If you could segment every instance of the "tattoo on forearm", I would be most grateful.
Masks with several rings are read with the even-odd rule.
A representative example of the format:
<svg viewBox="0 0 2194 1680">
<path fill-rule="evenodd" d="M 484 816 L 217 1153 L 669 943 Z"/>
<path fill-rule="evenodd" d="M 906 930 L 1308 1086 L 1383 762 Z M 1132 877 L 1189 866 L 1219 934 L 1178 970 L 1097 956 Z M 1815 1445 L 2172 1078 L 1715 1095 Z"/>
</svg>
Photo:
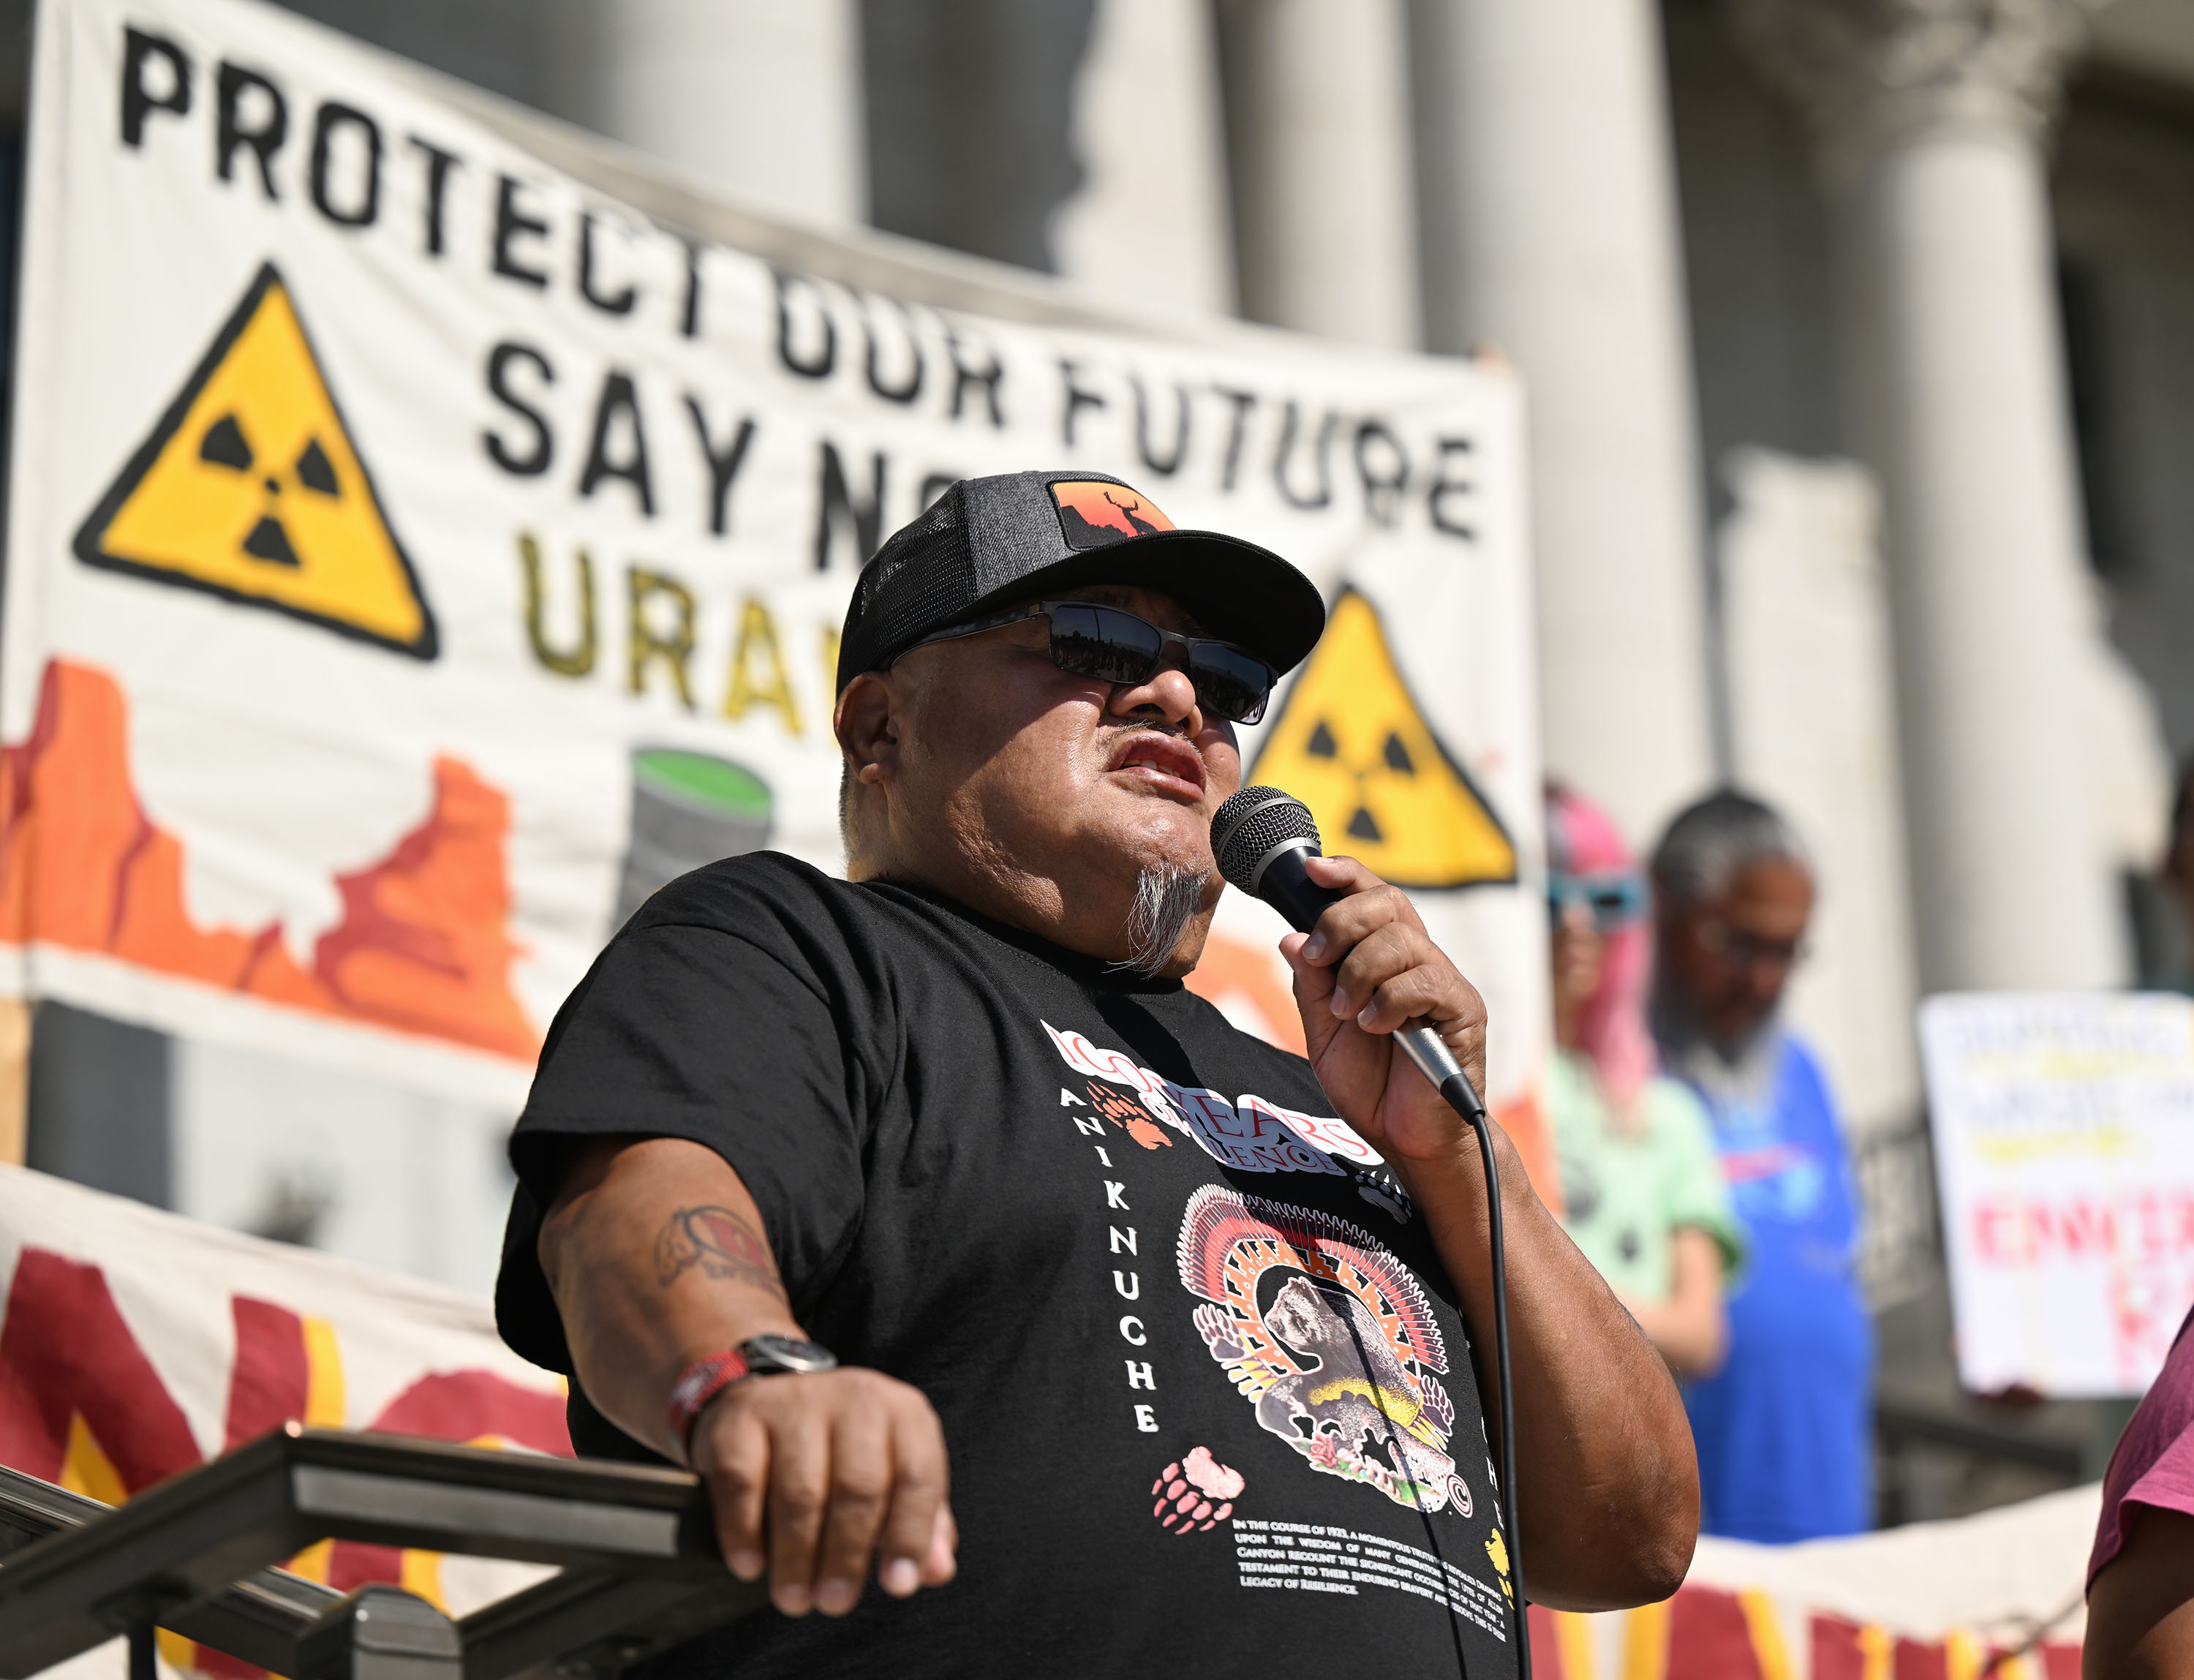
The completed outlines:
<svg viewBox="0 0 2194 1680">
<path fill-rule="evenodd" d="M 786 1299 L 771 1251 L 761 1234 L 733 1211 L 722 1206 L 705 1205 L 676 1210 L 660 1230 L 655 1252 L 658 1284 L 666 1287 L 695 1266 L 709 1278 L 742 1282 Z"/>
</svg>

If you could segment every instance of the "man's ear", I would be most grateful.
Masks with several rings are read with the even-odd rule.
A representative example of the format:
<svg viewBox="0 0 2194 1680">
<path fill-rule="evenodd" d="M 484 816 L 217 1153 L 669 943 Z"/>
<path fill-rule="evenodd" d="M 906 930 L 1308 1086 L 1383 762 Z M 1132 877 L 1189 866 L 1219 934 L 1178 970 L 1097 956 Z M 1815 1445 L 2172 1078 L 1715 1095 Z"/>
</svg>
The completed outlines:
<svg viewBox="0 0 2194 1680">
<path fill-rule="evenodd" d="M 896 697 L 883 674 L 870 672 L 856 676 L 839 698 L 834 715 L 834 732 L 848 761 L 849 774 L 854 784 L 873 785 L 887 780 L 896 772 L 899 748 Z"/>
</svg>

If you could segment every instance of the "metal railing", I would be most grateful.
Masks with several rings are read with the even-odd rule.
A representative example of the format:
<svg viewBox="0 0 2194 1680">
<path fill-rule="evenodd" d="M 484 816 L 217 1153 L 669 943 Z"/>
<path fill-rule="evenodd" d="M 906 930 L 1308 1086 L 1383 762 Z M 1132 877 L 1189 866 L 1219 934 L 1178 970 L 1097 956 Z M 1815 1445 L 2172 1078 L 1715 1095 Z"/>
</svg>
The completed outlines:
<svg viewBox="0 0 2194 1680">
<path fill-rule="evenodd" d="M 19 1472 L 0 1469 L 0 1680 L 22 1680 L 123 1633 L 130 1637 L 133 1680 L 152 1680 L 154 1629 L 164 1629 L 295 1680 L 600 1680 L 764 1606 L 767 1590 L 730 1577 L 720 1560 L 705 1492 L 697 1478 L 681 1470 L 553 1458 L 290 1426 L 112 1509 Z M 560 1566 L 558 1574 L 457 1620 L 399 1587 L 371 1585 L 344 1594 L 273 1566 L 325 1539 Z"/>
</svg>

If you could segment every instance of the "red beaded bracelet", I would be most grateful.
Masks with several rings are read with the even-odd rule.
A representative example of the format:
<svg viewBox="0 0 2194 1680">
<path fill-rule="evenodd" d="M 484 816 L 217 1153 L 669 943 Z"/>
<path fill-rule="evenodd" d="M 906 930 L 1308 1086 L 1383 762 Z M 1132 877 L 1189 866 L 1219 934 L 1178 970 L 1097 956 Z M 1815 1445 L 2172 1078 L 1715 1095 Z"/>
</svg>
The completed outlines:
<svg viewBox="0 0 2194 1680">
<path fill-rule="evenodd" d="M 690 1436 L 701 1412 L 725 1388 L 752 1373 L 749 1362 L 737 1349 L 729 1349 L 696 1361 L 686 1368 L 673 1386 L 667 1410 L 668 1431 L 681 1464 L 690 1468 Z"/>
</svg>

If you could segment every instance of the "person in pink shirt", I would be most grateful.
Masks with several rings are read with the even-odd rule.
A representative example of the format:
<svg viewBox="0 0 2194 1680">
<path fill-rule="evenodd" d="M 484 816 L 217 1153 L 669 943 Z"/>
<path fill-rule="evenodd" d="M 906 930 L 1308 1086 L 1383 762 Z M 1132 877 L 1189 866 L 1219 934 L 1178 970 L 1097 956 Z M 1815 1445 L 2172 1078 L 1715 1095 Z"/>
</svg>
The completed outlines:
<svg viewBox="0 0 2194 1680">
<path fill-rule="evenodd" d="M 2084 1680 L 2194 1680 L 2194 1338 L 2191 1311 L 2157 1378 L 2134 1414 L 2112 1456 L 2104 1481 L 2102 1509 L 2088 1574 L 2088 1619 L 2082 1658 Z"/>
</svg>

